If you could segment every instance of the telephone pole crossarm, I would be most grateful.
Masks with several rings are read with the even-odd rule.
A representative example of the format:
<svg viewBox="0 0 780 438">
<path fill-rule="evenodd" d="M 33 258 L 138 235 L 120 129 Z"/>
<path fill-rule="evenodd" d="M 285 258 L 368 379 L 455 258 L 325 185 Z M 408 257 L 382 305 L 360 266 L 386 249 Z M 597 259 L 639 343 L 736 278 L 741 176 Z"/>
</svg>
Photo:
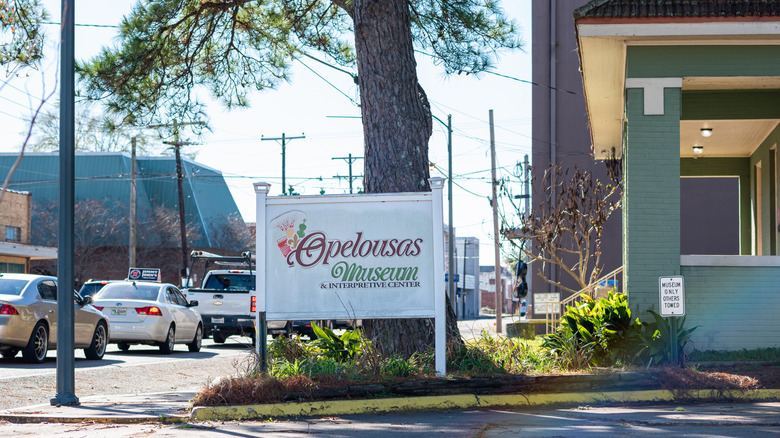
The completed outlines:
<svg viewBox="0 0 780 438">
<path fill-rule="evenodd" d="M 363 177 L 362 175 L 353 176 L 352 167 L 353 163 L 354 163 L 359 159 L 363 159 L 363 157 L 354 157 L 350 154 L 346 157 L 333 157 L 332 160 L 343 160 L 347 162 L 349 167 L 349 176 L 347 177 L 336 175 L 335 177 L 339 179 L 348 178 L 350 194 L 354 193 L 353 192 L 353 181 L 359 179 Z"/>
<path fill-rule="evenodd" d="M 277 141 L 281 145 L 282 151 L 282 195 L 286 195 L 286 145 L 287 141 L 297 139 L 303 139 L 306 137 L 303 133 L 299 136 L 288 137 L 284 132 L 281 137 L 267 138 L 261 135 L 261 141 Z"/>
</svg>

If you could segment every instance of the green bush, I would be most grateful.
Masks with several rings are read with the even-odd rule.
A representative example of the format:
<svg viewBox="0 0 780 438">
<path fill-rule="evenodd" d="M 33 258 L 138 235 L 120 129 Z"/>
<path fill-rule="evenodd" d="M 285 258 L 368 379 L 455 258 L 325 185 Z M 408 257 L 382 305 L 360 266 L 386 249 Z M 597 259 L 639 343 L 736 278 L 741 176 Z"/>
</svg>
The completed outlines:
<svg viewBox="0 0 780 438">
<path fill-rule="evenodd" d="M 641 324 L 638 320 L 632 321 L 631 314 L 625 294 L 610 292 L 606 298 L 595 300 L 585 297 L 584 301 L 575 306 L 567 306 L 566 311 L 561 318 L 561 324 L 557 331 L 545 337 L 542 346 L 554 357 L 561 362 L 561 368 L 578 369 L 590 366 L 603 366 L 626 365 L 633 363 L 642 351 Z"/>
<path fill-rule="evenodd" d="M 682 365 L 685 360 L 684 349 L 691 336 L 691 334 L 698 326 L 688 329 L 684 329 L 685 317 L 675 321 L 671 318 L 665 318 L 652 311 L 648 311 L 654 316 L 654 322 L 646 323 L 640 335 L 643 346 L 643 359 L 648 360 L 652 359 L 652 363 L 657 364 L 671 363 L 672 342 L 672 329 L 671 324 L 678 324 L 677 329 L 677 356 Z"/>
<path fill-rule="evenodd" d="M 326 327 L 320 327 L 312 321 L 311 325 L 314 332 L 318 339 L 314 342 L 325 356 L 342 361 L 352 360 L 361 353 L 363 344 L 368 342 L 362 335 L 361 330 L 347 330 L 341 336 L 337 335 L 330 329 Z"/>
</svg>

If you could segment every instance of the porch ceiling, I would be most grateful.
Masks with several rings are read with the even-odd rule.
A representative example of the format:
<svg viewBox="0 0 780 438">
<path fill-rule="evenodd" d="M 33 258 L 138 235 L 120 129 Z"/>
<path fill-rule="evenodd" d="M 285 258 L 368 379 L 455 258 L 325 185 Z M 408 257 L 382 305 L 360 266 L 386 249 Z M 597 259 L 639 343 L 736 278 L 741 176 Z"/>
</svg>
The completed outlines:
<svg viewBox="0 0 780 438">
<path fill-rule="evenodd" d="M 591 133 L 592 147 L 596 159 L 610 158 L 613 150 L 618 158 L 622 155 L 626 65 L 626 48 L 630 45 L 703 45 L 780 45 L 780 23 L 776 20 L 745 22 L 693 22 L 689 20 L 657 22 L 650 20 L 619 20 L 579 19 L 576 25 L 581 70 Z M 780 120 L 685 120 L 680 124 L 681 156 L 692 157 L 692 145 L 697 144 L 704 146 L 705 156 L 748 156 Z M 780 89 L 780 75 L 753 77 L 683 77 L 683 90 L 721 90 Z M 700 128 L 711 126 L 716 134 L 709 138 L 700 137 Z"/>
<path fill-rule="evenodd" d="M 680 157 L 693 157 L 693 146 L 703 146 L 703 151 L 702 157 L 749 157 L 778 124 L 779 120 L 681 120 L 680 125 Z M 702 137 L 701 128 L 712 128 L 712 137 Z"/>
</svg>

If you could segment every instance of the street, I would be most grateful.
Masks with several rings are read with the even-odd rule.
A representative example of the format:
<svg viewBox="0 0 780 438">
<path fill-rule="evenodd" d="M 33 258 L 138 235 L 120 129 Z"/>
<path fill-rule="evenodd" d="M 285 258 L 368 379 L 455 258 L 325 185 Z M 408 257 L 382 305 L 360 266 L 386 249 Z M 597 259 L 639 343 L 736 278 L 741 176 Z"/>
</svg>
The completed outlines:
<svg viewBox="0 0 780 438">
<path fill-rule="evenodd" d="M 250 339 L 245 337 L 229 337 L 225 344 L 215 344 L 212 339 L 204 340 L 201 352 L 190 353 L 185 345 L 176 345 L 172 355 L 162 355 L 156 346 L 133 345 L 129 351 L 121 352 L 114 343 L 109 345 L 103 360 L 85 360 L 82 350 L 76 350 L 75 369 L 75 392 L 77 397 L 104 394 L 134 394 L 186 389 L 198 390 L 213 379 L 240 374 L 252 361 Z M 41 364 L 30 364 L 23 361 L 20 355 L 10 360 L 6 359 L 0 360 L 0 409 L 6 409 L 48 403 L 56 394 L 56 351 L 50 351 L 46 361 Z"/>
</svg>

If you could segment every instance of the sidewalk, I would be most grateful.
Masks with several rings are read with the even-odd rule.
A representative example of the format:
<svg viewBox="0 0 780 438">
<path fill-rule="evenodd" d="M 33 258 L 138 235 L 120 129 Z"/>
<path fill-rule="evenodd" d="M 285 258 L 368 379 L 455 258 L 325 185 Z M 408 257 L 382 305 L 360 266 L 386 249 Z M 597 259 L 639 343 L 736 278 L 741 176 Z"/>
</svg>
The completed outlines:
<svg viewBox="0 0 780 438">
<path fill-rule="evenodd" d="M 70 423 L 83 422 L 114 423 L 136 423 L 147 422 L 174 423 L 188 421 L 190 416 L 190 401 L 197 393 L 197 387 L 182 391 L 154 393 L 131 395 L 119 395 L 93 396 L 81 398 L 79 406 L 53 406 L 49 404 L 45 404 L 6 410 L 0 410 L 0 421 L 6 421 L 14 423 L 30 423 L 47 422 Z"/>
</svg>

